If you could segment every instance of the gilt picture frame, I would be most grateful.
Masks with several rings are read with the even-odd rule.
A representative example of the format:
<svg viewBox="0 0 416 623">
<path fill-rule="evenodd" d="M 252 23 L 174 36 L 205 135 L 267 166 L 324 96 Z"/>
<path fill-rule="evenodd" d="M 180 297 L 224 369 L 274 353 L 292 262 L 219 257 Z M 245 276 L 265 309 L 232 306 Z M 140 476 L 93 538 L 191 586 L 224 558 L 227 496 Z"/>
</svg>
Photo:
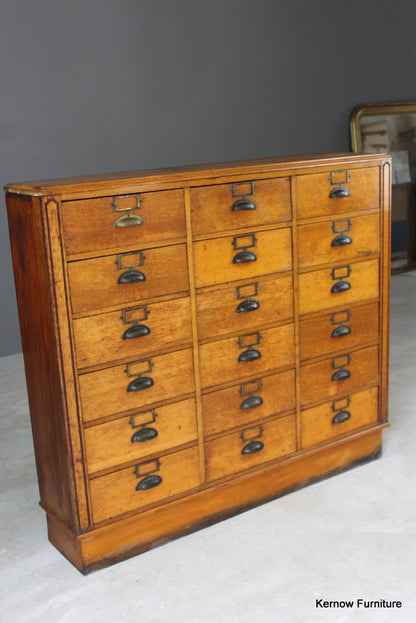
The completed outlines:
<svg viewBox="0 0 416 623">
<path fill-rule="evenodd" d="M 392 157 L 392 185 L 405 184 L 416 181 L 416 101 L 360 105 L 354 108 L 350 116 L 350 129 L 352 150 L 356 152 L 371 153 L 389 153 Z"/>
</svg>

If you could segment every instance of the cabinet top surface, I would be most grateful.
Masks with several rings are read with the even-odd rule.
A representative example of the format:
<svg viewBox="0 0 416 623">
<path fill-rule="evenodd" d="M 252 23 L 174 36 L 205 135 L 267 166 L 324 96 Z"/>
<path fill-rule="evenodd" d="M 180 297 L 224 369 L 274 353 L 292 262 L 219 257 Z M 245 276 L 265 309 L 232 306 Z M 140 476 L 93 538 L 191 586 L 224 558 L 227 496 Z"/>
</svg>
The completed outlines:
<svg viewBox="0 0 416 623">
<path fill-rule="evenodd" d="M 302 173 L 302 169 L 307 169 L 307 173 L 318 172 L 322 167 L 347 166 L 374 166 L 391 158 L 386 154 L 357 154 L 348 152 L 346 153 L 312 154 L 308 155 L 246 160 L 153 169 L 109 173 L 23 182 L 7 184 L 4 188 L 6 192 L 30 195 L 61 195 L 63 199 L 82 197 L 93 195 L 99 190 L 101 194 L 117 188 L 122 192 L 137 191 L 137 183 L 142 186 L 155 188 L 159 185 L 184 185 L 188 183 L 197 184 L 198 180 L 205 179 L 219 182 L 222 177 L 250 174 L 249 176 L 267 174 L 283 175 L 291 172 Z"/>
</svg>

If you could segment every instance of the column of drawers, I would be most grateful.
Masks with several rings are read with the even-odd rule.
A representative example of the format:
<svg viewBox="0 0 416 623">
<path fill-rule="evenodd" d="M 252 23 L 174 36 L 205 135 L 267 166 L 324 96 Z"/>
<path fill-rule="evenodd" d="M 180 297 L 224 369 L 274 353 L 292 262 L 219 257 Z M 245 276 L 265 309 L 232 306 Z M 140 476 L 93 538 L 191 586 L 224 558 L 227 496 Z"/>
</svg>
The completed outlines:
<svg viewBox="0 0 416 623">
<path fill-rule="evenodd" d="M 190 300 L 187 261 L 185 214 L 183 191 L 176 190 L 63 202 L 63 226 L 68 265 L 68 279 L 73 320 L 74 348 L 78 374 L 80 408 L 84 430 L 85 450 L 93 519 L 95 523 L 148 505 L 196 487 L 200 484 Z M 168 216 L 163 219 L 159 218 L 162 211 Z"/>
<path fill-rule="evenodd" d="M 301 440 L 302 448 L 306 449 L 366 428 L 378 422 L 379 345 L 380 217 L 380 190 L 379 169 L 334 170 L 327 174 L 306 175 L 297 177 L 298 253 L 299 275 Z"/>
<path fill-rule="evenodd" d="M 286 455 L 296 450 L 294 343 L 291 199 L 289 178 L 274 179 L 251 179 L 190 189 L 195 276 L 197 321 L 202 398 L 202 413 L 205 444 L 206 474 L 208 482 L 227 477 Z"/>
</svg>

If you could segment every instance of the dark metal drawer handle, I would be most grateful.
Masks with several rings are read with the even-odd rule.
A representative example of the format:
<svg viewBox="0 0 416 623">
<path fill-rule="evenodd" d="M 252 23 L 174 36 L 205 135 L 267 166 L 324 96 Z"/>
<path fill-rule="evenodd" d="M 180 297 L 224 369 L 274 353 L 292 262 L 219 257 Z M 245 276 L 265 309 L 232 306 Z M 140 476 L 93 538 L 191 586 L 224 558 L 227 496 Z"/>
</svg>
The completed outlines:
<svg viewBox="0 0 416 623">
<path fill-rule="evenodd" d="M 334 329 L 331 334 L 331 337 L 340 337 L 351 334 L 351 328 L 348 326 L 344 325 L 340 325 L 335 328 Z"/>
<path fill-rule="evenodd" d="M 141 324 L 137 325 L 134 325 L 128 328 L 123 334 L 122 338 L 125 339 L 133 339 L 137 338 L 142 337 L 151 333 L 151 331 L 149 327 L 145 325 Z"/>
<path fill-rule="evenodd" d="M 150 428 L 142 428 L 134 433 L 131 439 L 132 442 L 143 442 L 151 440 L 158 436 L 158 432 L 156 429 L 152 428 L 148 427 Z"/>
<path fill-rule="evenodd" d="M 264 448 L 264 444 L 260 441 L 252 441 L 249 443 L 243 448 L 241 453 L 244 455 L 247 454 L 252 454 L 260 451 Z"/>
<path fill-rule="evenodd" d="M 127 390 L 128 392 L 135 391 L 139 391 L 144 390 L 154 385 L 154 382 L 152 378 L 148 377 L 139 377 L 130 382 L 128 386 L 127 385 Z"/>
<path fill-rule="evenodd" d="M 240 408 L 243 409 L 250 409 L 255 408 L 262 405 L 263 403 L 263 399 L 259 396 L 249 396 L 240 404 Z"/>
<path fill-rule="evenodd" d="M 136 491 L 150 489 L 155 487 L 162 483 L 162 477 L 159 476 L 154 474 L 151 474 L 142 479 L 136 486 Z"/>
<path fill-rule="evenodd" d="M 339 185 L 331 191 L 329 197 L 332 198 L 339 198 L 346 197 L 350 196 L 350 190 L 347 188 L 341 185 Z"/>
<path fill-rule="evenodd" d="M 260 303 L 256 300 L 252 299 L 248 299 L 246 300 L 241 302 L 236 309 L 237 313 L 244 312 L 248 312 L 253 311 L 259 309 L 260 305 Z"/>
<path fill-rule="evenodd" d="M 118 284 L 125 284 L 146 281 L 146 275 L 141 271 L 131 269 L 128 270 L 120 275 L 117 281 Z"/>
<path fill-rule="evenodd" d="M 254 349 L 248 349 L 240 354 L 238 358 L 239 363 L 240 362 L 253 361 L 261 358 L 261 352 L 256 349 L 252 348 Z"/>
<path fill-rule="evenodd" d="M 337 235 L 332 241 L 332 246 L 343 246 L 348 245 L 352 243 L 352 239 L 351 236 L 342 233 L 342 234 Z"/>
<path fill-rule="evenodd" d="M 332 423 L 335 424 L 344 422 L 350 419 L 351 415 L 349 411 L 341 411 L 335 415 L 332 420 Z"/>
<path fill-rule="evenodd" d="M 143 223 L 143 219 L 139 216 L 135 214 L 131 214 L 129 213 L 120 217 L 115 221 L 114 226 L 114 227 L 118 228 L 119 227 L 126 227 L 142 225 Z"/>
<path fill-rule="evenodd" d="M 233 211 L 254 210 L 256 209 L 256 205 L 254 201 L 250 199 L 244 198 L 242 198 L 233 203 L 232 210 Z"/>
<path fill-rule="evenodd" d="M 343 280 L 340 280 L 332 286 L 331 291 L 331 293 L 338 293 L 346 291 L 350 289 L 352 285 L 348 282 Z"/>
<path fill-rule="evenodd" d="M 257 257 L 255 253 L 251 251 L 245 250 L 243 250 L 236 254 L 233 259 L 233 263 L 244 263 L 253 262 L 257 260 Z"/>
<path fill-rule="evenodd" d="M 350 371 L 346 369 L 339 369 L 332 375 L 331 380 L 334 381 L 339 381 L 348 379 L 351 375 Z"/>
</svg>

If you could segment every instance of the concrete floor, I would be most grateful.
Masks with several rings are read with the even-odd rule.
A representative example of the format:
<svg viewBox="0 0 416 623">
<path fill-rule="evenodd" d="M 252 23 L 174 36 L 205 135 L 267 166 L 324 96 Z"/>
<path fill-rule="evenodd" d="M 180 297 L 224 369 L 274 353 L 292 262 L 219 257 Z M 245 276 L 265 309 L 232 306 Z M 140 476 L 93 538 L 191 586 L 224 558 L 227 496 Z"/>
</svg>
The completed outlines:
<svg viewBox="0 0 416 623">
<path fill-rule="evenodd" d="M 416 276 L 415 272 L 392 277 L 390 427 L 384 431 L 383 453 L 380 459 L 277 500 L 119 564 L 84 577 L 47 542 L 45 517 L 38 505 L 38 493 L 22 362 L 20 354 L 0 359 L 1 439 L 1 607 L 0 622 L 5 623 L 43 622 L 62 623 L 284 623 L 342 622 L 413 623 L 416 619 L 415 427 L 416 421 Z M 401 600 L 403 605 L 401 609 L 359 608 L 316 608 L 316 599 L 329 600 Z"/>
</svg>

